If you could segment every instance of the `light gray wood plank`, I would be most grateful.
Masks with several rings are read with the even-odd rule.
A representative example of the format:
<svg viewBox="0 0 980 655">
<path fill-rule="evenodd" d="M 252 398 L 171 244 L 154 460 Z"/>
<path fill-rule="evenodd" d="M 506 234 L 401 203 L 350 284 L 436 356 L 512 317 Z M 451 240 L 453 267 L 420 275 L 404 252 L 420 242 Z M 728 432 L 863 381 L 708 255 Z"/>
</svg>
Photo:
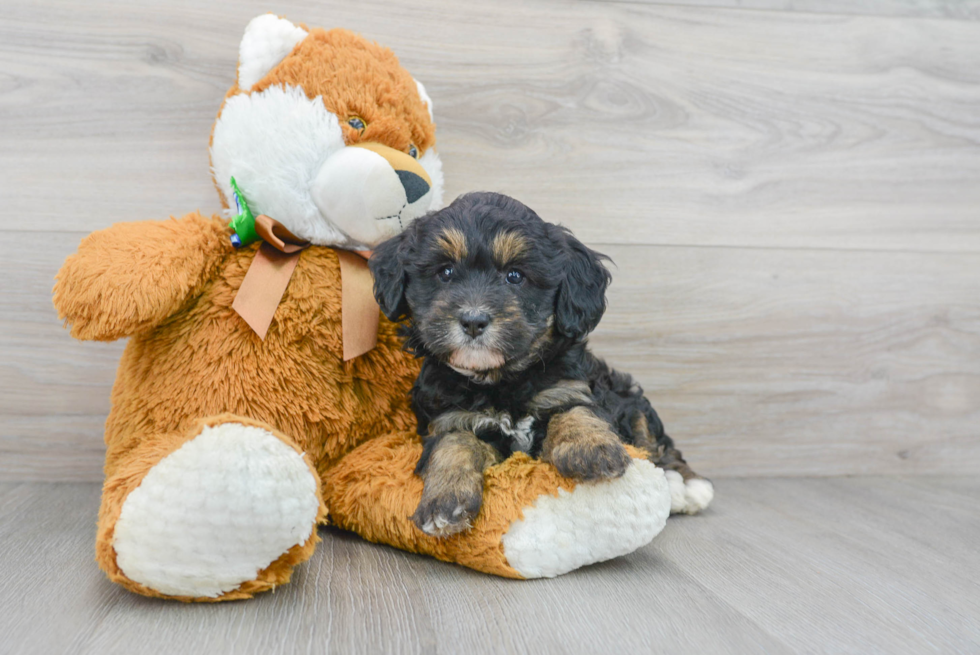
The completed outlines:
<svg viewBox="0 0 980 655">
<path fill-rule="evenodd" d="M 980 488 L 975 480 L 949 482 L 939 477 L 921 478 L 873 478 L 818 480 L 730 480 L 719 485 L 719 498 L 729 497 L 705 517 L 679 520 L 684 530 L 668 530 L 657 542 L 667 560 L 679 562 L 709 590 L 784 640 L 796 652 L 974 652 L 980 645 L 980 608 L 977 573 L 980 557 L 975 547 L 963 548 L 976 538 L 980 524 L 972 507 Z M 637 560 L 649 555 L 650 549 L 636 553 Z"/>
<path fill-rule="evenodd" d="M 59 319 L 51 300 L 55 275 L 66 257 L 75 251 L 84 233 L 13 232 L 0 243 L 0 274 L 5 283 L 4 292 L 0 297 L 0 381 L 0 413 L 15 416 L 56 416 L 65 415 L 104 416 L 109 412 L 109 394 L 124 343 L 83 343 L 72 340 Z M 5 431 L 15 428 L 13 424 L 4 424 Z"/>
<path fill-rule="evenodd" d="M 770 11 L 822 13 L 947 19 L 958 20 L 980 20 L 980 3 L 976 0 L 613 0 L 617 2 L 635 2 L 645 4 L 691 7 L 741 9 Z"/>
<path fill-rule="evenodd" d="M 750 652 L 790 652 L 729 607 L 701 595 L 699 588 L 677 572 L 654 565 L 656 584 L 643 585 L 616 569 L 524 584 L 492 577 L 365 542 L 348 533 L 326 530 L 315 558 L 298 570 L 292 583 L 251 601 L 216 605 L 184 605 L 134 596 L 106 582 L 91 560 L 91 527 L 79 521 L 70 523 L 71 539 L 52 540 L 50 533 L 65 512 L 94 518 L 99 493 L 95 485 L 37 485 L 4 488 L 0 537 L 14 546 L 0 566 L 14 573 L 1 591 L 0 604 L 5 609 L 17 598 L 16 614 L 1 614 L 8 644 L 25 645 L 24 652 L 116 653 L 138 652 L 297 653 L 353 652 L 372 653 L 540 652 L 547 653 L 596 652 L 611 643 L 646 652 L 653 644 L 712 651 L 726 644 Z M 714 631 L 689 630 L 675 619 L 686 609 L 712 623 Z M 58 568 L 70 568 L 63 582 L 72 585 L 73 593 L 63 593 Z M 46 621 L 58 619 L 59 625 L 49 630 Z M 623 594 L 623 584 L 631 585 L 631 594 Z"/>
<path fill-rule="evenodd" d="M 571 653 L 629 649 L 633 652 L 971 652 L 979 643 L 977 576 L 980 557 L 974 547 L 980 528 L 973 506 L 980 487 L 972 476 L 961 478 L 752 479 L 723 481 L 714 507 L 701 517 L 672 518 L 662 536 L 632 555 L 551 580 L 520 582 L 503 580 L 365 542 L 350 534 L 327 530 L 312 560 L 298 569 L 292 583 L 250 601 L 213 605 L 186 605 L 136 597 L 106 582 L 90 558 L 98 491 L 97 485 L 0 485 L 0 537 L 8 548 L 0 569 L 7 583 L 0 589 L 0 621 L 7 645 L 19 652 L 124 653 L 130 652 L 299 653 L 342 652 L 516 652 Z"/>
<path fill-rule="evenodd" d="M 90 483 L 61 485 L 41 484 L 0 485 L 0 541 L 4 546 L 4 557 L 0 559 L 4 583 L 0 588 L 0 626 L 4 634 L 4 652 L 31 654 L 68 652 L 71 643 L 95 628 L 104 608 L 105 597 L 122 597 L 125 592 L 113 588 L 102 579 L 94 562 L 94 543 L 100 486 Z"/>
<path fill-rule="evenodd" d="M 980 66 L 980 24 L 968 22 L 606 3 L 504 2 L 487 4 L 427 0 L 406 5 L 373 2 L 328 6 L 312 2 L 279 3 L 277 11 L 308 23 L 351 27 L 392 47 L 434 97 L 450 198 L 463 191 L 485 188 L 509 192 L 593 242 L 965 251 L 980 250 L 980 184 Z M 11 81 L 0 90 L 0 168 L 10 182 L 2 191 L 6 229 L 89 230 L 119 221 L 218 207 L 207 171 L 206 143 L 213 117 L 233 76 L 240 31 L 249 18 L 269 7 L 260 3 L 75 4 L 49 0 L 12 6 L 0 28 L 0 57 Z"/>
<path fill-rule="evenodd" d="M 689 462 L 708 475 L 829 475 L 875 473 L 975 472 L 980 466 L 980 281 L 980 262 L 975 255 L 945 255 L 678 248 L 606 247 L 618 265 L 609 294 L 609 311 L 590 342 L 595 352 L 638 378 Z"/>
<path fill-rule="evenodd" d="M 615 263 L 607 313 L 591 342 L 595 352 L 639 379 L 694 469 L 710 476 L 811 475 L 882 473 L 974 472 L 980 464 L 980 287 L 980 255 L 635 246 L 606 246 Z M 50 282 L 64 255 L 75 248 L 80 234 L 19 233 L 24 239 L 0 242 L 0 274 L 13 282 L 12 293 L 0 296 L 0 348 L 6 355 L 0 370 L 0 451 L 5 453 L 0 475 L 8 479 L 101 480 L 102 426 L 122 344 L 75 343 L 61 327 L 50 302 Z M 44 237 L 47 248 L 30 250 L 23 244 Z"/>
<path fill-rule="evenodd" d="M 0 415 L 0 481 L 15 480 L 36 480 L 48 482 L 101 481 L 105 452 L 103 437 L 107 412 L 93 415 L 60 414 L 27 416 L 7 413 Z M 108 404 L 108 396 L 102 402 Z"/>
</svg>

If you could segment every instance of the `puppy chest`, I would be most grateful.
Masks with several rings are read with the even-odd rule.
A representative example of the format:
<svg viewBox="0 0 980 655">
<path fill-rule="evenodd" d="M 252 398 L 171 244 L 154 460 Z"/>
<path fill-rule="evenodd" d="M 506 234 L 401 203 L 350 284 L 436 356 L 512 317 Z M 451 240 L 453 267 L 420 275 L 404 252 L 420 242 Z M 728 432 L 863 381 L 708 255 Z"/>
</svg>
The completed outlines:
<svg viewBox="0 0 980 655">
<path fill-rule="evenodd" d="M 525 416 L 515 421 L 506 411 L 499 414 L 493 414 L 480 418 L 474 428 L 474 432 L 480 439 L 496 446 L 498 450 L 507 454 L 518 451 L 528 453 L 532 451 L 535 441 L 535 418 L 531 416 Z"/>
<path fill-rule="evenodd" d="M 430 426 L 431 433 L 446 433 L 456 431 L 471 431 L 480 439 L 492 445 L 505 456 L 518 451 L 533 454 L 544 435 L 541 424 L 534 416 L 526 415 L 515 418 L 510 412 L 493 409 L 485 409 L 477 411 L 469 411 L 457 410 L 446 412 L 435 419 Z"/>
</svg>

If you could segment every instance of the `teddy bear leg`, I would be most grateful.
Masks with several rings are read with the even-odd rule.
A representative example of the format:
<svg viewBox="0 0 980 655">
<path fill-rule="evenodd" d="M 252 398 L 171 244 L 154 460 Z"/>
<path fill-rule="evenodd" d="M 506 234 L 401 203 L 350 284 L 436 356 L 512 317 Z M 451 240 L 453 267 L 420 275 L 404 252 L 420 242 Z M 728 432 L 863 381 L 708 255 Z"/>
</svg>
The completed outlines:
<svg viewBox="0 0 980 655">
<path fill-rule="evenodd" d="M 317 542 L 316 525 L 326 516 L 317 473 L 293 442 L 264 423 L 226 414 L 200 421 L 178 434 L 141 435 L 133 448 L 116 450 L 110 441 L 97 537 L 97 560 L 110 579 L 140 594 L 190 600 L 221 600 L 245 598 L 288 581 L 293 566 L 309 558 Z"/>
<path fill-rule="evenodd" d="M 324 495 L 331 510 L 331 521 L 340 527 L 353 530 L 366 539 L 453 562 L 488 573 L 514 578 L 554 577 L 580 567 L 630 553 L 650 542 L 663 529 L 671 507 L 670 489 L 663 472 L 646 459 L 644 452 L 628 447 L 632 460 L 623 477 L 592 483 L 579 483 L 559 475 L 553 466 L 518 453 L 486 471 L 482 506 L 470 530 L 442 538 L 425 535 L 410 519 L 421 497 L 423 481 L 413 473 L 423 446 L 412 433 L 398 433 L 369 441 L 350 453 L 324 475 Z"/>
</svg>

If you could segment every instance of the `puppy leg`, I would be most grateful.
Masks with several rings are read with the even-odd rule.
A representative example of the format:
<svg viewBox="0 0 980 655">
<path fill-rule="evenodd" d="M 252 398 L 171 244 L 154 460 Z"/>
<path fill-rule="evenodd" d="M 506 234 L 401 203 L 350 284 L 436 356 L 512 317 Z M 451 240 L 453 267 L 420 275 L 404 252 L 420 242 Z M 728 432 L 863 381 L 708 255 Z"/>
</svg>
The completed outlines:
<svg viewBox="0 0 980 655">
<path fill-rule="evenodd" d="M 432 437 L 427 444 L 428 457 L 423 457 L 416 472 L 424 481 L 422 497 L 411 519 L 424 533 L 434 536 L 445 537 L 471 528 L 471 520 L 478 514 L 482 501 L 485 469 L 499 461 L 499 455 L 494 447 L 478 439 L 472 432 L 455 432 Z"/>
<path fill-rule="evenodd" d="M 696 514 L 707 507 L 713 499 L 713 484 L 693 471 L 683 458 L 681 452 L 675 448 L 672 439 L 662 432 L 656 439 L 650 434 L 647 418 L 643 414 L 638 412 L 632 422 L 635 445 L 650 452 L 650 461 L 664 470 L 671 490 L 671 513 Z"/>
<path fill-rule="evenodd" d="M 542 446 L 541 459 L 554 465 L 562 476 L 583 480 L 593 480 L 605 478 L 616 478 L 622 476 L 630 462 L 630 457 L 620 439 L 606 423 L 585 406 L 577 406 L 565 412 L 554 415 L 549 421 L 546 437 Z"/>
</svg>

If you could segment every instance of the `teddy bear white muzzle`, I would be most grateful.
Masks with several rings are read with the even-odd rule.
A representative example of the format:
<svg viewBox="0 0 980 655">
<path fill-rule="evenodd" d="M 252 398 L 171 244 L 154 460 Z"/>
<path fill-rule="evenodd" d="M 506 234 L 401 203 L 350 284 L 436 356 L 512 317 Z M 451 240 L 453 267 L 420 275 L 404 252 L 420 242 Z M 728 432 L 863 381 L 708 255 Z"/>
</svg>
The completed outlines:
<svg viewBox="0 0 980 655">
<path fill-rule="evenodd" d="M 317 173 L 311 189 L 312 198 L 324 217 L 358 242 L 370 245 L 374 245 L 401 232 L 410 221 L 422 215 L 430 208 L 434 196 L 432 180 L 417 160 L 404 153 L 376 143 L 359 143 L 343 148 L 329 157 Z"/>
</svg>

